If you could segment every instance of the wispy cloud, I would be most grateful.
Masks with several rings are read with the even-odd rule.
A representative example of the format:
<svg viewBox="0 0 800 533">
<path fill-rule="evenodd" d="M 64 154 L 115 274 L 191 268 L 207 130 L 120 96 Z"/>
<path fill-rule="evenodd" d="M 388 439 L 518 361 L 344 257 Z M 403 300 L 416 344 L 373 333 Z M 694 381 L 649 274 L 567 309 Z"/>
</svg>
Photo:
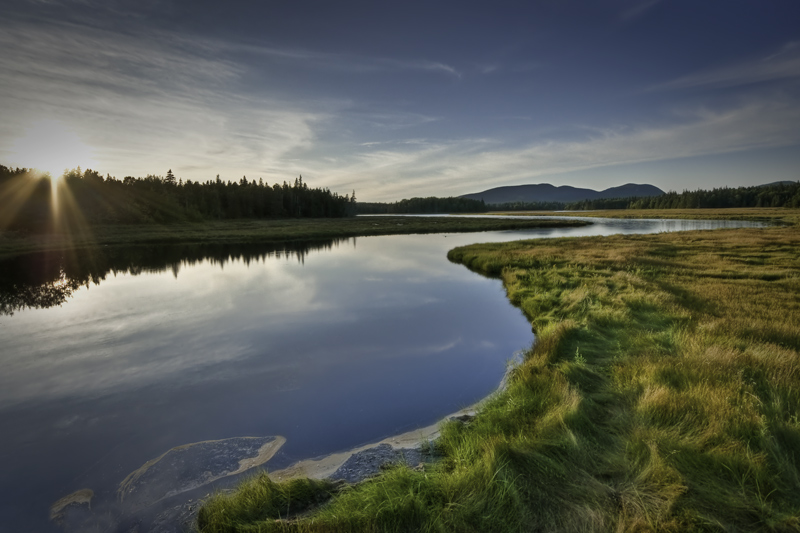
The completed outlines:
<svg viewBox="0 0 800 533">
<path fill-rule="evenodd" d="M 682 124 L 661 127 L 596 130 L 591 136 L 572 141 L 542 142 L 514 149 L 504 149 L 486 139 L 433 143 L 411 149 L 387 149 L 365 152 L 354 158 L 350 163 L 335 170 L 314 169 L 334 181 L 350 181 L 352 187 L 364 191 L 359 197 L 365 200 L 394 200 L 410 195 L 457 195 L 493 186 L 530 182 L 536 178 L 598 168 L 791 145 L 800 143 L 800 106 L 791 101 L 758 101 L 725 111 L 717 112 L 701 109 L 688 116 L 684 112 Z"/>
<path fill-rule="evenodd" d="M 277 100 L 265 94 L 254 96 L 243 90 L 240 80 L 245 68 L 232 60 L 205 52 L 205 44 L 176 36 L 154 33 L 143 38 L 67 24 L 29 27 L 17 25 L 0 34 L 0 47 L 10 52 L 0 55 L 1 85 L 4 120 L 0 130 L 0 156 L 6 157 L 9 147 L 28 123 L 42 118 L 61 121 L 79 132 L 82 139 L 95 148 L 102 171 L 120 175 L 164 172 L 166 168 L 207 168 L 204 178 L 212 178 L 215 171 L 240 172 L 257 169 L 271 176 L 277 161 L 294 150 L 307 148 L 314 138 L 313 125 L 326 119 L 327 111 L 319 106 L 312 110 L 299 108 L 291 102 Z M 18 162 L 28 166 L 35 166 L 36 162 Z"/>
<path fill-rule="evenodd" d="M 630 21 L 640 17 L 641 16 L 655 6 L 662 0 L 637 0 L 635 5 L 629 7 L 621 12 L 620 17 L 623 21 Z"/>
<path fill-rule="evenodd" d="M 269 87 L 247 85 L 245 78 L 260 66 L 242 60 L 241 52 L 256 53 L 297 63 L 358 71 L 369 69 L 429 71 L 459 78 L 460 72 L 448 65 L 434 61 L 352 57 L 298 50 L 279 50 L 158 32 L 134 35 L 66 23 L 27 25 L 17 23 L 0 34 L 0 47 L 9 52 L 0 55 L 0 101 L 5 113 L 0 129 L 0 156 L 6 164 L 36 166 L 36 161 L 9 161 L 15 140 L 29 124 L 38 120 L 56 120 L 75 130 L 94 150 L 101 171 L 120 176 L 165 172 L 168 167 L 190 179 L 210 179 L 218 172 L 233 178 L 255 175 L 278 182 L 302 171 L 301 157 L 309 157 L 321 132 L 336 136 L 350 125 L 360 130 L 390 131 L 422 125 L 438 119 L 412 111 L 371 110 L 364 102 L 290 99 L 270 94 Z"/>
<path fill-rule="evenodd" d="M 424 60 L 414 60 L 408 61 L 400 60 L 382 59 L 377 62 L 390 65 L 396 65 L 401 68 L 423 70 L 428 71 L 445 73 L 458 78 L 462 78 L 462 74 L 455 68 L 447 64 L 441 62 Z"/>
<path fill-rule="evenodd" d="M 800 52 L 800 41 L 792 41 L 787 43 L 777 52 L 771 55 L 764 58 L 765 61 L 772 60 L 778 57 L 789 54 L 795 54 Z"/>
<path fill-rule="evenodd" d="M 800 46 L 794 41 L 784 46 L 780 51 L 765 58 L 713 69 L 703 72 L 692 74 L 650 87 L 650 91 L 659 91 L 705 87 L 731 87 L 751 84 L 796 78 L 800 77 Z"/>
<path fill-rule="evenodd" d="M 361 129 L 366 128 L 377 131 L 403 130 L 404 129 L 421 126 L 441 120 L 437 117 L 411 111 L 382 111 L 376 110 L 364 105 L 360 105 L 351 101 L 346 105 L 349 109 L 346 116 L 339 115 L 339 121 L 336 127 L 340 128 L 343 124 L 356 123 Z"/>
<path fill-rule="evenodd" d="M 323 52 L 293 48 L 278 48 L 269 46 L 230 42 L 217 41 L 213 43 L 218 50 L 230 53 L 245 53 L 275 60 L 285 60 L 292 61 L 295 66 L 301 66 L 305 64 L 308 68 L 354 72 L 422 71 L 444 74 L 458 78 L 462 78 L 462 73 L 456 67 L 440 61 L 415 58 L 405 59 L 375 56 Z"/>
<path fill-rule="evenodd" d="M 413 70 L 454 78 L 461 74 L 456 68 L 435 61 L 362 58 L 297 50 L 279 50 L 156 32 L 136 35 L 63 23 L 31 26 L 16 23 L 0 35 L 0 104 L 4 112 L 0 127 L 0 162 L 34 167 L 36 162 L 8 161 L 9 148 L 31 122 L 46 119 L 61 121 L 92 149 L 100 171 L 118 176 L 163 173 L 170 167 L 183 179 L 211 179 L 217 172 L 230 179 L 262 177 L 269 182 L 282 181 L 300 173 L 312 183 L 345 193 L 355 187 L 361 200 L 394 200 L 411 195 L 461 194 L 485 187 L 526 182 L 541 177 L 597 168 L 795 144 L 800 143 L 800 106 L 793 97 L 771 95 L 722 110 L 699 110 L 669 118 L 669 125 L 591 129 L 544 124 L 557 129 L 559 134 L 535 135 L 530 126 L 527 144 L 518 128 L 515 138 L 468 137 L 448 128 L 449 115 L 433 116 L 412 102 L 395 106 L 359 98 L 365 93 L 354 93 L 350 100 L 286 96 L 271 92 L 269 82 L 247 85 L 261 65 L 242 58 L 256 54 L 309 66 L 328 64 L 319 68 Z M 775 54 L 760 60 L 689 76 L 660 85 L 659 90 L 699 86 L 749 83 L 753 80 L 793 78 L 800 75 L 800 47 L 791 42 Z"/>
</svg>

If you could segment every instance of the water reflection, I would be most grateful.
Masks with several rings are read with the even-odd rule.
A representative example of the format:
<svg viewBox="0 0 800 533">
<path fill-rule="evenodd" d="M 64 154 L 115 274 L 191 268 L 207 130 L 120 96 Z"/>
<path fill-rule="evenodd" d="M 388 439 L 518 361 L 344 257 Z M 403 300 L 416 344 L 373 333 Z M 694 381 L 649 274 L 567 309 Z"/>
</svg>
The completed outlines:
<svg viewBox="0 0 800 533">
<path fill-rule="evenodd" d="M 248 265 L 252 262 L 264 262 L 268 257 L 294 259 L 302 263 L 309 252 L 319 250 L 329 250 L 340 245 L 349 244 L 356 245 L 356 238 L 346 238 L 299 242 L 282 243 L 275 245 L 245 245 L 239 244 L 213 245 L 207 244 L 160 246 L 106 247 L 68 252 L 61 251 L 36 253 L 0 260 L 0 315 L 11 315 L 26 308 L 41 309 L 63 305 L 78 288 L 92 284 L 97 285 L 109 275 L 127 274 L 137 275 L 170 271 L 177 278 L 182 267 L 189 267 L 205 261 L 223 268 L 225 264 L 236 261 Z"/>
<path fill-rule="evenodd" d="M 430 235 L 348 240 L 289 247 L 228 246 L 105 248 L 88 257 L 53 254 L 2 263 L 2 293 L 8 314 L 0 317 L 0 361 L 4 370 L 0 375 L 0 460 L 5 466 L 0 485 L 0 513 L 5 523 L 45 532 L 48 528 L 47 509 L 54 501 L 78 490 L 94 491 L 93 509 L 112 504 L 119 482 L 143 464 L 174 447 L 194 442 L 248 436 L 284 435 L 286 442 L 269 467 L 350 447 L 427 424 L 490 393 L 500 380 L 506 360 L 533 340 L 530 327 L 520 311 L 509 305 L 499 282 L 480 277 L 446 260 L 447 237 Z"/>
</svg>

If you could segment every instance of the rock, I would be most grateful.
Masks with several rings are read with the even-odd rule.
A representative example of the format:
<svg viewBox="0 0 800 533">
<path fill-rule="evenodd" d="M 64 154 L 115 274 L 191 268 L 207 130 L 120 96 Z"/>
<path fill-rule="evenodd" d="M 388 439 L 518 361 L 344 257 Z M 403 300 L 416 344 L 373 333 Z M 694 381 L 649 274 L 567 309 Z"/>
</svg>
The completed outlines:
<svg viewBox="0 0 800 533">
<path fill-rule="evenodd" d="M 149 461 L 126 477 L 120 485 L 118 491 L 119 500 L 124 503 L 127 509 L 149 506 L 165 498 L 192 490 L 227 476 L 235 475 L 266 462 L 275 454 L 285 441 L 284 437 L 237 437 L 227 439 L 201 442 L 175 447 L 154 460 Z"/>
<path fill-rule="evenodd" d="M 50 519 L 59 524 L 64 524 L 68 517 L 72 521 L 77 519 L 82 515 L 90 516 L 91 510 L 91 503 L 94 493 L 91 489 L 81 489 L 56 501 L 50 508 Z"/>
<path fill-rule="evenodd" d="M 394 464 L 406 464 L 414 468 L 424 462 L 423 454 L 419 448 L 407 448 L 395 449 L 388 442 L 358 452 L 349 457 L 329 478 L 333 480 L 343 480 L 349 483 L 355 483 L 376 475 L 383 469 Z"/>
<path fill-rule="evenodd" d="M 182 533 L 191 530 L 199 505 L 194 495 L 188 494 L 170 500 L 174 496 L 197 489 L 222 478 L 239 474 L 269 461 L 286 441 L 282 436 L 263 437 L 238 437 L 220 440 L 199 442 L 176 447 L 148 462 L 125 478 L 117 491 L 117 500 L 100 498 L 92 509 L 93 490 L 83 489 L 60 499 L 51 506 L 50 517 L 68 533 L 114 532 L 119 533 Z M 193 499 L 181 500 L 189 496 Z"/>
</svg>

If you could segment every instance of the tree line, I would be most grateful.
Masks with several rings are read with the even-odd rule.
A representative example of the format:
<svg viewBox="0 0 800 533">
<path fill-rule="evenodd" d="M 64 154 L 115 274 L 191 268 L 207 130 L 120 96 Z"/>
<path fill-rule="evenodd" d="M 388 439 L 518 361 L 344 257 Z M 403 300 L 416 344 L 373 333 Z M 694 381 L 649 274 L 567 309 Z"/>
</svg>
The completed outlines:
<svg viewBox="0 0 800 533">
<path fill-rule="evenodd" d="M 567 203 L 554 201 L 542 202 L 510 202 L 495 204 L 490 204 L 492 209 L 498 211 L 557 211 L 567 209 Z"/>
<path fill-rule="evenodd" d="M 148 175 L 142 179 L 128 176 L 121 180 L 89 169 L 83 171 L 79 168 L 67 171 L 58 181 L 58 188 L 52 187 L 49 175 L 24 168 L 11 168 L 0 165 L 0 227 L 31 227 L 47 224 L 54 215 L 53 206 L 78 213 L 88 223 L 132 223 L 194 221 L 214 219 L 326 217 L 353 217 L 356 212 L 355 192 L 343 196 L 324 188 L 311 188 L 299 176 L 294 182 L 269 185 L 261 179 L 250 180 L 243 176 L 239 181 L 228 181 L 217 178 L 205 182 L 177 179 L 170 169 L 165 176 Z"/>
<path fill-rule="evenodd" d="M 681 209 L 704 208 L 765 207 L 800 207 L 800 182 L 781 182 L 767 185 L 732 188 L 725 187 L 708 190 L 699 189 L 694 191 L 669 192 L 659 196 L 594 199 L 574 202 L 515 202 L 487 204 L 483 201 L 456 197 L 441 198 L 433 197 L 404 199 L 393 203 L 370 203 L 358 202 L 357 207 L 358 214 L 426 214 L 449 213 L 481 213 L 489 210 L 498 211 L 569 211 L 619 209 Z"/>
<path fill-rule="evenodd" d="M 682 193 L 671 192 L 655 197 L 634 198 L 629 200 L 627 208 L 632 209 L 663 209 L 686 208 L 730 208 L 753 207 L 782 207 L 795 208 L 800 207 L 800 182 L 780 182 L 774 184 L 755 186 L 732 188 L 725 187 L 708 190 L 683 191 Z"/>
<path fill-rule="evenodd" d="M 437 197 L 414 198 L 405 199 L 392 203 L 360 202 L 356 205 L 358 214 L 428 214 L 451 213 L 476 213 L 485 212 L 489 209 L 483 201 L 456 197 L 441 198 Z"/>
</svg>

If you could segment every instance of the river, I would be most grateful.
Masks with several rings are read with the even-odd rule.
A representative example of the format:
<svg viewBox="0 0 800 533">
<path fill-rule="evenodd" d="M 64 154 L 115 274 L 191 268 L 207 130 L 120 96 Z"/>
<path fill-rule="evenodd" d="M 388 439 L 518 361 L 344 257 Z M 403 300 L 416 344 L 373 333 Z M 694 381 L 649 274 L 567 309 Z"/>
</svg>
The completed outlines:
<svg viewBox="0 0 800 533">
<path fill-rule="evenodd" d="M 0 365 L 0 463 L 0 531 L 59 531 L 48 515 L 51 503 L 82 488 L 93 490 L 92 510 L 117 516 L 116 491 L 121 481 L 148 461 L 177 446 L 208 440 L 282 435 L 287 441 L 265 466 L 275 470 L 299 460 L 340 451 L 429 424 L 490 394 L 497 386 L 512 355 L 534 341 L 529 322 L 507 300 L 500 281 L 483 278 L 445 259 L 448 249 L 470 243 L 564 236 L 599 235 L 753 226 L 743 222 L 719 221 L 593 219 L 587 227 L 503 232 L 366 237 L 287 247 L 232 246 L 104 247 L 91 254 L 38 254 L 0 262 Z"/>
</svg>

